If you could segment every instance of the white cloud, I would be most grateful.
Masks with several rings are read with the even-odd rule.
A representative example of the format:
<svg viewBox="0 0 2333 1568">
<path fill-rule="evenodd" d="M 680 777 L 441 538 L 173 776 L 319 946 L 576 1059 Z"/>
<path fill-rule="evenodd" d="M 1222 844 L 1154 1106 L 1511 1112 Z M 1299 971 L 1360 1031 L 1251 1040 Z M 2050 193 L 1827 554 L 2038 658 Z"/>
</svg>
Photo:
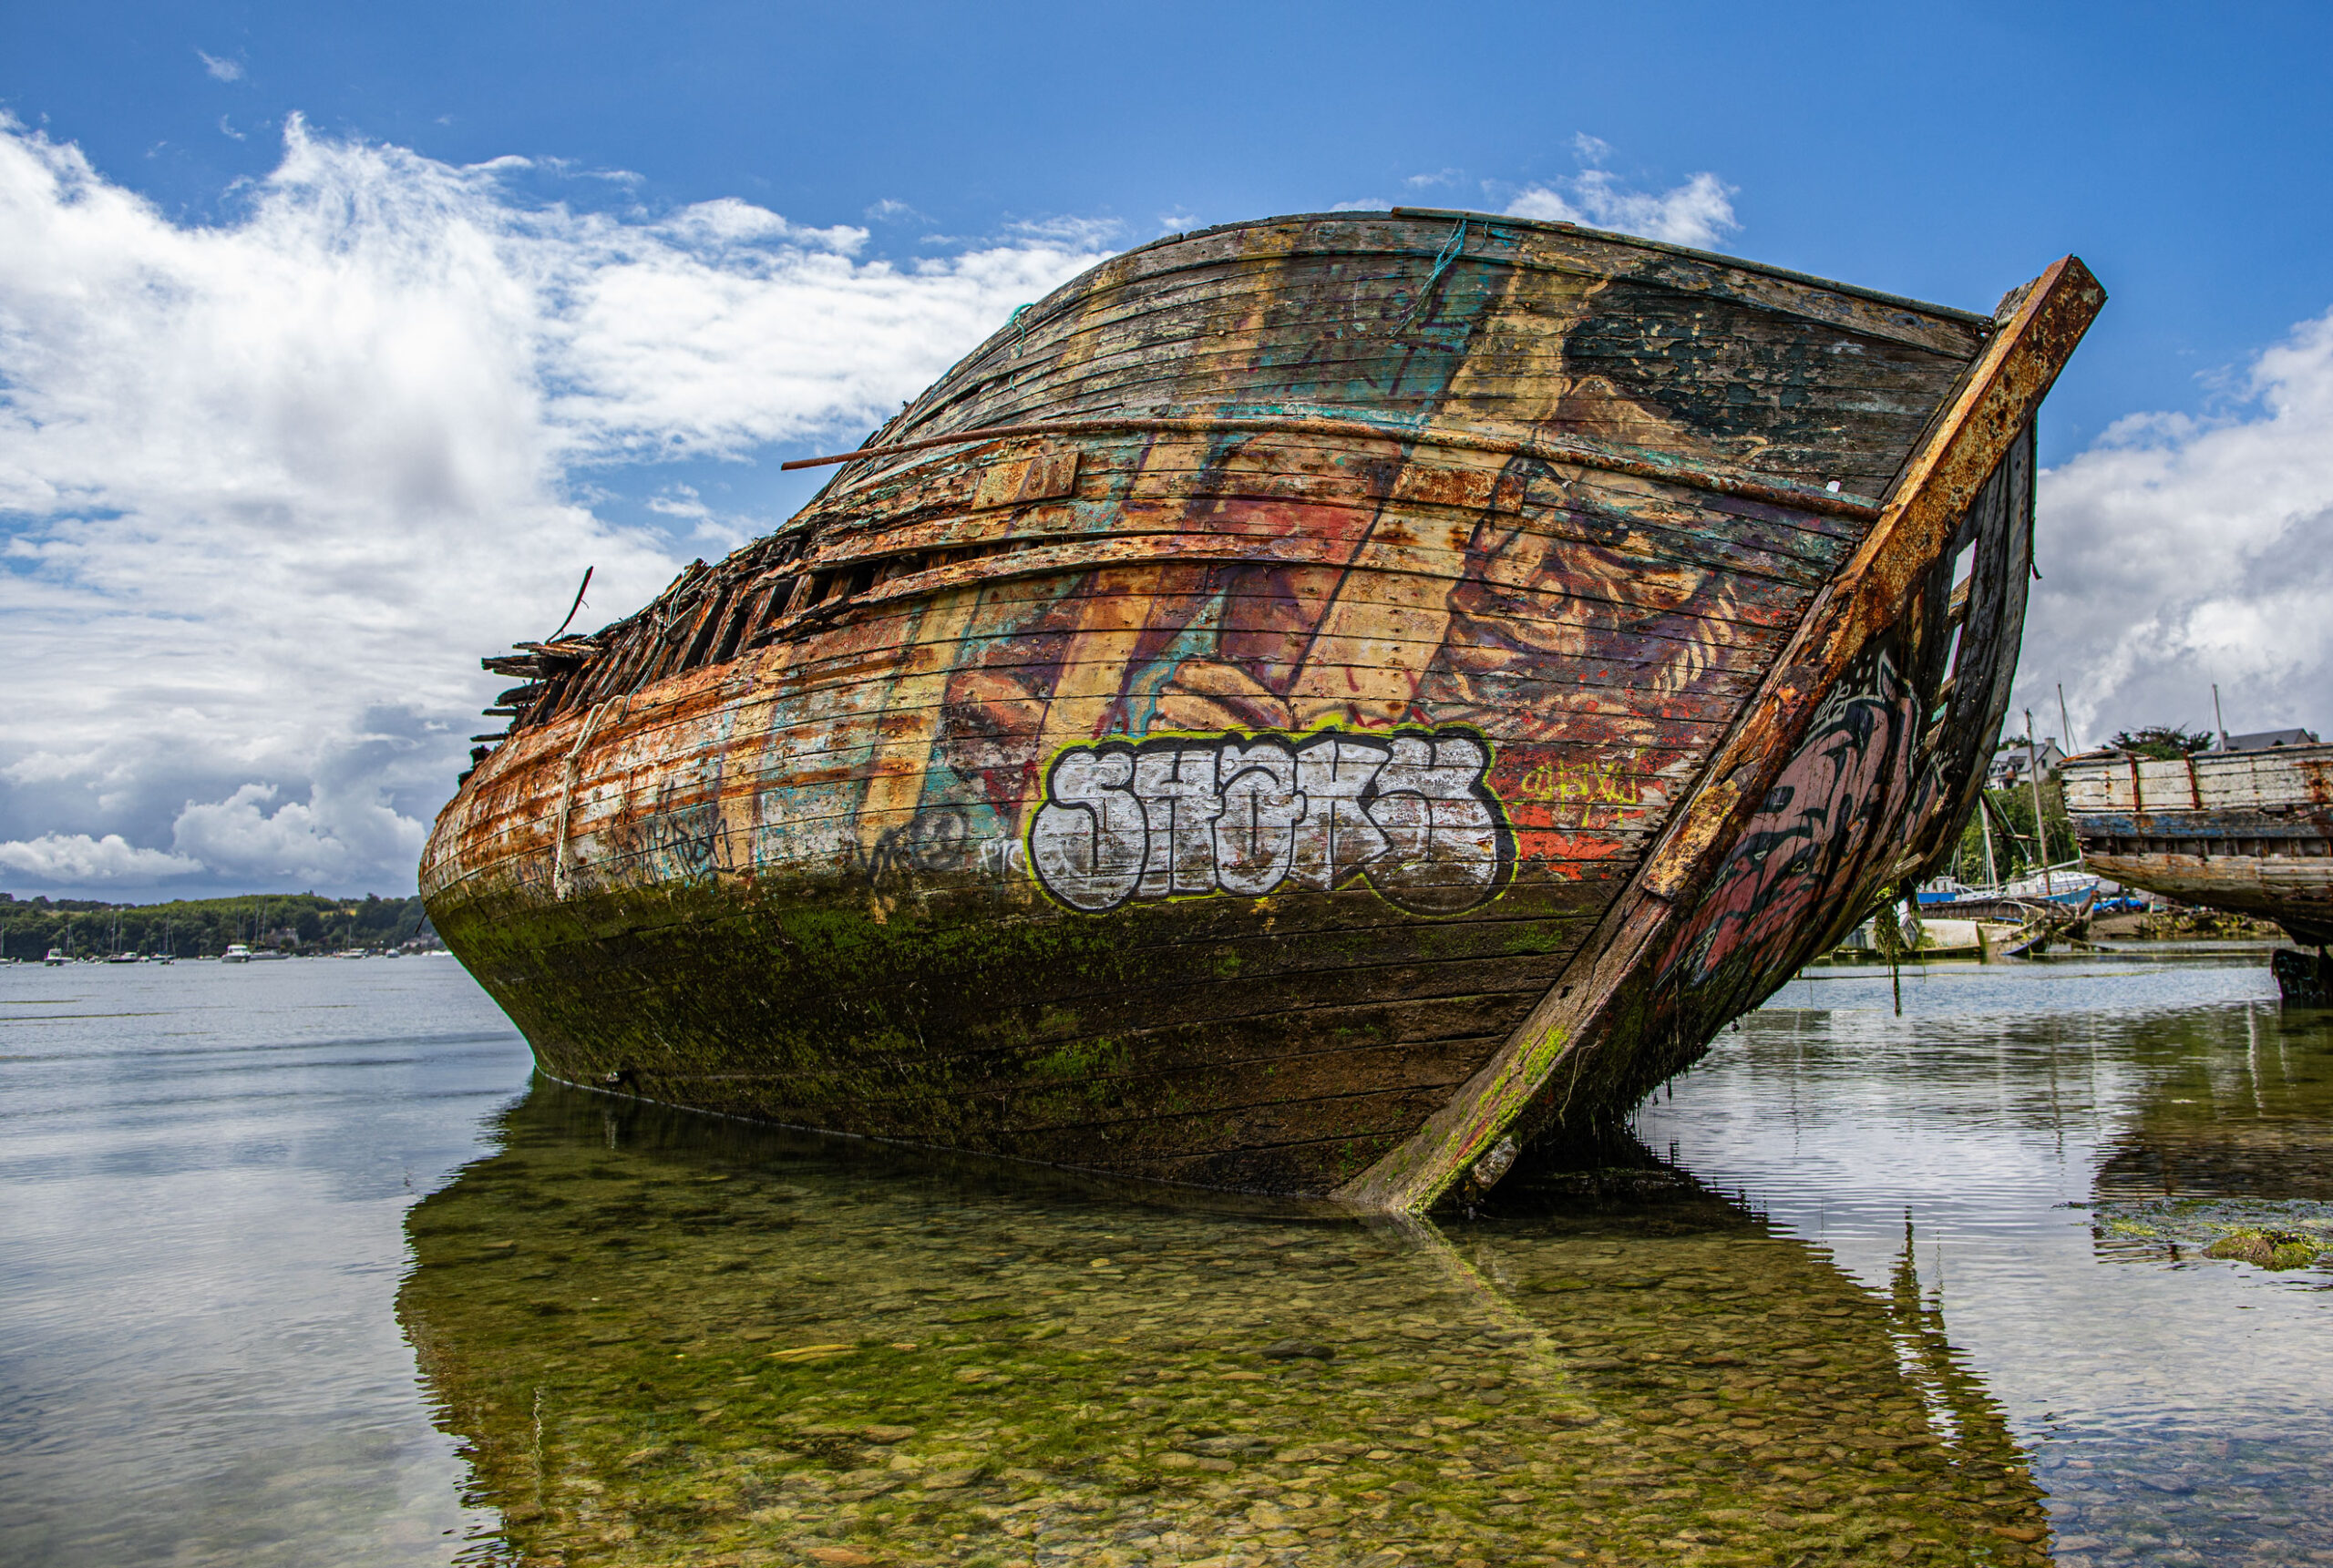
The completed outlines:
<svg viewBox="0 0 2333 1568">
<path fill-rule="evenodd" d="M 231 83 L 242 79 L 245 73 L 242 64 L 231 58 L 215 57 L 199 49 L 195 51 L 203 64 L 207 74 L 216 80 Z"/>
<path fill-rule="evenodd" d="M 2259 355 L 2238 383 L 2246 400 L 2217 418 L 2138 415 L 2117 423 L 2097 445 L 2040 479 L 2037 557 L 2044 579 L 2033 585 L 2018 699 L 2045 733 L 2056 731 L 2056 685 L 2063 683 L 2078 739 L 2094 745 L 2117 730 L 2163 722 L 2209 726 L 2212 683 L 2220 684 L 2228 727 L 2236 732 L 2298 724 L 2333 734 L 2333 564 L 2325 547 L 2333 534 L 2333 314 L 2299 326 L 2287 340 Z"/>
<path fill-rule="evenodd" d="M 0 843 L 0 865 L 38 885 L 80 886 L 121 882 L 149 883 L 164 878 L 190 875 L 205 869 L 201 861 L 150 848 L 134 847 L 118 834 L 94 838 L 87 835 L 48 835 L 34 839 Z"/>
<path fill-rule="evenodd" d="M 1328 210 L 1336 212 L 1357 211 L 1376 211 L 1390 210 L 1394 204 L 1381 198 L 1365 198 L 1336 202 Z"/>
<path fill-rule="evenodd" d="M 267 812 L 281 792 L 275 785 L 249 783 L 221 802 L 189 803 L 174 823 L 174 847 L 185 856 L 185 863 L 252 881 L 346 886 L 386 865 L 411 861 L 418 856 L 427 834 L 424 824 L 399 815 L 380 800 L 286 802 Z"/>
<path fill-rule="evenodd" d="M 401 883 L 497 681 L 478 672 L 477 656 L 554 623 L 588 563 L 599 620 L 643 602 L 678 567 L 664 536 L 596 518 L 582 500 L 626 462 L 672 456 L 745 458 L 774 440 L 855 437 L 1004 319 L 1096 259 L 1090 231 L 1060 226 L 904 265 L 866 257 L 864 230 L 805 228 L 742 200 L 712 201 L 664 215 L 613 216 L 520 200 L 508 184 L 521 162 L 455 169 L 399 149 L 325 141 L 293 120 L 279 169 L 251 190 L 241 218 L 211 228 L 182 227 L 93 170 L 78 150 L 0 120 L 0 660 L 22 673 L 0 718 L 0 837 L 29 845 L 121 842 L 129 861 L 28 851 L 0 861 L 15 878 L 178 876 L 195 860 L 215 879 L 389 890 Z"/>
<path fill-rule="evenodd" d="M 1608 171 L 1591 166 L 1571 179 L 1526 189 L 1504 210 L 1510 215 L 1543 220 L 1571 222 L 1699 248 L 1714 248 L 1726 233 L 1739 227 L 1729 199 L 1735 190 L 1710 172 L 1698 173 L 1666 191 L 1650 192 L 1627 190 Z M 1596 141 L 1593 152 L 1598 158 L 1610 149 Z"/>
<path fill-rule="evenodd" d="M 1058 223 L 1009 243 L 903 265 L 852 259 L 868 237 L 863 229 L 805 230 L 738 201 L 695 206 L 654 225 L 549 214 L 522 251 L 537 296 L 552 306 L 538 323 L 556 386 L 548 415 L 565 459 L 576 461 L 742 456 L 755 446 L 879 418 L 993 329 L 1016 304 L 1037 298 L 1099 254 L 1089 230 Z"/>
</svg>

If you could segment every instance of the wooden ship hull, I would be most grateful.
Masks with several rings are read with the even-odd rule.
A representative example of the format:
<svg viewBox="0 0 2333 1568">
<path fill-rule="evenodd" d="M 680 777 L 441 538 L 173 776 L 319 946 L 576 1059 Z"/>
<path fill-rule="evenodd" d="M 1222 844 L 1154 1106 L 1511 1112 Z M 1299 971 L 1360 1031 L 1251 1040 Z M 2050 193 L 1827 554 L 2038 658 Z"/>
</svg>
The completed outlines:
<svg viewBox="0 0 2333 1568">
<path fill-rule="evenodd" d="M 429 841 L 421 882 L 435 925 L 562 1081 L 780 1122 L 1183 1183 L 1420 1211 L 1464 1179 L 1493 1181 L 1522 1139 L 1618 1115 L 1956 840 L 2008 701 L 2030 559 L 2034 410 L 2104 297 L 2071 257 L 1981 318 L 1619 235 L 1483 215 L 1405 210 L 1267 220 L 1168 238 L 1102 264 L 1015 318 L 868 440 L 785 528 L 677 581 L 629 620 L 486 661 L 526 679 Z"/>
<path fill-rule="evenodd" d="M 2067 761 L 2061 772 L 2067 809 L 2088 869 L 2114 881 L 2192 903 L 2276 921 L 2300 942 L 2321 947 L 2333 942 L 2333 745 L 2319 744 L 2242 753 L 2208 753 L 2176 760 L 2154 760 L 2118 752 L 2090 753 Z"/>
</svg>

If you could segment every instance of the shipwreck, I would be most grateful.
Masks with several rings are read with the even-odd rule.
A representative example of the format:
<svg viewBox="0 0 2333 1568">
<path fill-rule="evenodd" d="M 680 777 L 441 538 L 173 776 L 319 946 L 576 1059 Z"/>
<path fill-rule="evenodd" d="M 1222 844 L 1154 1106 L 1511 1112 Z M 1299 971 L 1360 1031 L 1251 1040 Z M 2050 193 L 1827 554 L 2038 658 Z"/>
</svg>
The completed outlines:
<svg viewBox="0 0 2333 1568">
<path fill-rule="evenodd" d="M 716 564 L 695 563 L 638 615 L 486 660 L 519 681 L 427 845 L 421 882 L 434 924 L 561 1081 L 724 1113 L 1152 1179 L 1413 1211 L 1498 1177 L 1522 1142 L 1616 1117 L 1958 840 L 2006 710 L 2030 571 L 2035 410 L 2105 297 L 2071 256 L 1978 315 L 1618 234 L 1468 212 L 1404 210 L 1269 219 L 1172 236 L 1108 261 L 1023 312 L 858 446 L 791 522 Z"/>
<path fill-rule="evenodd" d="M 2118 882 L 2193 904 L 2274 921 L 2297 941 L 2318 949 L 2315 956 L 2286 949 L 2273 956 L 2276 979 L 2287 999 L 2319 1005 L 2333 1003 L 2333 966 L 2324 951 L 2333 941 L 2333 744 L 2300 743 L 2254 751 L 2215 751 L 2170 760 L 2109 749 L 2070 758 L 2060 773 L 2066 807 L 2089 870 Z"/>
</svg>

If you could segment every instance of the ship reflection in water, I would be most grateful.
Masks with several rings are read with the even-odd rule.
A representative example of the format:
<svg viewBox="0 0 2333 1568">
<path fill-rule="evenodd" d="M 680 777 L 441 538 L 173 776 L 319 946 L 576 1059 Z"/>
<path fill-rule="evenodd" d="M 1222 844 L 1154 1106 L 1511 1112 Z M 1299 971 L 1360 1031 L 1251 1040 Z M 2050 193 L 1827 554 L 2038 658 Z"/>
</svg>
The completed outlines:
<svg viewBox="0 0 2333 1568">
<path fill-rule="evenodd" d="M 409 1224 L 421 1262 L 401 1298 L 409 1334 L 522 1560 L 616 1563 L 858 1561 L 1372 1563 L 1660 1558 L 1711 1550 L 1759 1562 L 1814 1555 L 1998 1563 L 2025 1560 L 2046 1533 L 2038 1492 L 1996 1407 L 1954 1357 L 1907 1269 L 1893 1293 L 1865 1294 L 1814 1249 L 1659 1169 L 1510 1176 L 1498 1216 L 1445 1229 L 1141 1207 L 1086 1190 L 931 1165 L 542 1086 L 509 1116 L 504 1150 L 416 1209 Z"/>
</svg>

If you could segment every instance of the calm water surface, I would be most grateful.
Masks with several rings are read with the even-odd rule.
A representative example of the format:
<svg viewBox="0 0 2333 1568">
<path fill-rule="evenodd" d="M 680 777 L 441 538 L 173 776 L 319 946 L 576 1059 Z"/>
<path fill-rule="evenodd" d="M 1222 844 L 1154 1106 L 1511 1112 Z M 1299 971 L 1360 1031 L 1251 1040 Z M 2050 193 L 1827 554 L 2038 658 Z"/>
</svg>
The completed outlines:
<svg viewBox="0 0 2333 1568">
<path fill-rule="evenodd" d="M 2333 1389 L 2333 1273 L 2205 1259 L 2202 1248 L 2237 1224 L 2333 1237 L 2333 1025 L 2279 1007 L 2265 968 L 2205 959 L 1937 968 L 1907 976 L 1899 1020 L 1884 974 L 1827 969 L 1793 985 L 1638 1116 L 1639 1142 L 1521 1166 L 1475 1214 L 1430 1228 L 1177 1202 L 1083 1181 L 704 1119 L 534 1082 L 522 1043 L 457 966 L 442 958 L 0 970 L 0 1553 L 10 1563 L 1303 1564 L 2333 1562 L 2325 1392 Z"/>
</svg>

